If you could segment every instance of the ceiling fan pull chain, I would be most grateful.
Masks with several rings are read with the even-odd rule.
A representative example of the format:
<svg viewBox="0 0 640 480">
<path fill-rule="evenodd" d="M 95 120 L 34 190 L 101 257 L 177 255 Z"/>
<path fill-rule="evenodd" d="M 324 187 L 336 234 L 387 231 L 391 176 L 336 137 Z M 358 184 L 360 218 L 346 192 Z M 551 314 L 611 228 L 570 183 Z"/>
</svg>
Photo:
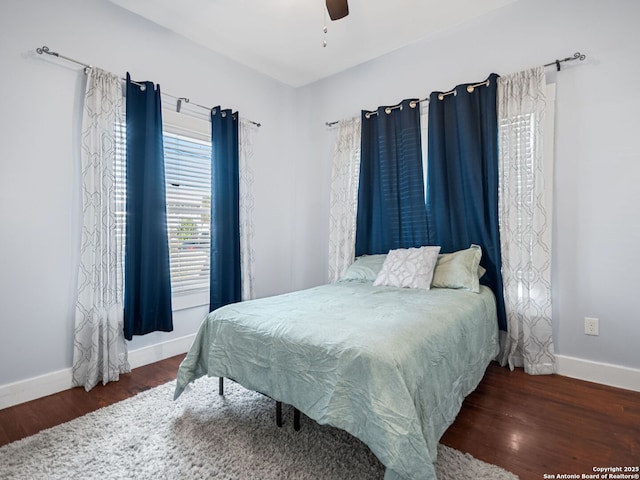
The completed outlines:
<svg viewBox="0 0 640 480">
<path fill-rule="evenodd" d="M 324 23 L 323 30 L 324 35 L 323 40 L 323 48 L 326 48 L 327 44 L 327 34 L 328 30 L 327 23 L 327 12 L 325 8 L 324 10 L 323 19 Z"/>
</svg>

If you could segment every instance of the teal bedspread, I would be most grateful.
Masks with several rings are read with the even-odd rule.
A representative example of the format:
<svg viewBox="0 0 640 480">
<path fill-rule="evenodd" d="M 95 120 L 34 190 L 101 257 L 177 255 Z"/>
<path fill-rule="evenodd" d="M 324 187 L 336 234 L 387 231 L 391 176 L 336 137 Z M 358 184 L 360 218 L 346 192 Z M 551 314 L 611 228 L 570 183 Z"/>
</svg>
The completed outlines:
<svg viewBox="0 0 640 480">
<path fill-rule="evenodd" d="M 344 281 L 292 293 L 228 305 L 209 314 L 203 322 L 191 348 L 179 369 L 175 397 L 179 396 L 190 382 L 204 375 L 232 378 L 248 389 L 256 390 L 295 407 L 320 424 L 329 424 L 345 430 L 365 442 L 386 468 L 385 479 L 435 480 L 434 464 L 439 439 L 455 418 L 465 397 L 477 387 L 489 363 L 498 353 L 498 335 L 494 295 L 484 286 L 479 293 L 445 289 L 422 290 L 372 286 L 370 282 Z"/>
</svg>

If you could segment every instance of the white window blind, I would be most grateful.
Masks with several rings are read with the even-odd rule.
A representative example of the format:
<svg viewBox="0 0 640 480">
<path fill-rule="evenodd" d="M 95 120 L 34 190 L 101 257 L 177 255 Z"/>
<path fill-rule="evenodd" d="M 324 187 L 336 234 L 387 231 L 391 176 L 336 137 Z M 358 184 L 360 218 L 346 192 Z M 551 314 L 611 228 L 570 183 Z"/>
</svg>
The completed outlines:
<svg viewBox="0 0 640 480">
<path fill-rule="evenodd" d="M 530 207 L 535 203 L 535 169 L 540 167 L 534 164 L 536 157 L 533 152 L 535 146 L 535 129 L 538 122 L 535 113 L 524 113 L 526 114 L 515 115 L 505 118 L 499 119 L 500 144 L 503 149 L 508 149 L 517 161 L 510 167 L 515 170 L 515 185 L 519 201 Z M 519 227 L 517 232 L 531 231 L 523 227 L 524 219 L 518 219 Z"/>
<path fill-rule="evenodd" d="M 114 187 L 115 191 L 115 201 L 116 223 L 117 235 L 122 247 L 121 252 L 123 256 L 126 248 L 125 242 L 126 206 L 126 123 L 117 123 L 115 126 L 115 138 L 116 142 L 115 149 L 115 183 Z M 124 257 L 120 261 L 124 266 Z"/>
<path fill-rule="evenodd" d="M 172 115 L 170 120 L 164 122 L 164 145 L 166 184 L 167 220 L 172 288 L 174 295 L 180 295 L 209 291 L 210 247 L 211 167 L 211 145 L 210 136 L 204 128 L 194 129 L 184 123 L 177 125 L 176 117 Z"/>
<path fill-rule="evenodd" d="M 178 302 L 178 308 L 199 305 L 208 302 L 210 255 L 211 155 L 211 145 L 209 123 L 204 121 L 169 111 L 163 111 L 163 139 L 164 145 L 167 221 L 172 291 L 176 309 L 176 298 L 196 294 L 197 298 Z M 122 124 L 116 126 L 117 143 L 116 147 L 117 195 L 119 218 L 118 227 L 123 243 L 125 239 L 126 189 L 125 157 L 126 153 L 126 126 Z"/>
</svg>

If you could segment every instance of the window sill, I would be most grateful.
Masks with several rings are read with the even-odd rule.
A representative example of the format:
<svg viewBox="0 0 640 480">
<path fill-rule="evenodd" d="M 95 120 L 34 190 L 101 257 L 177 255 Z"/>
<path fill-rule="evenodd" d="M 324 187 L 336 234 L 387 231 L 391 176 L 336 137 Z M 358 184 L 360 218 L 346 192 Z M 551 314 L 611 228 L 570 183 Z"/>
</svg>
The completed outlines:
<svg viewBox="0 0 640 480">
<path fill-rule="evenodd" d="M 172 299 L 172 309 L 174 312 L 187 309 L 204 306 L 208 306 L 209 302 L 209 291 L 205 292 L 201 292 L 185 294 L 175 294 Z"/>
</svg>

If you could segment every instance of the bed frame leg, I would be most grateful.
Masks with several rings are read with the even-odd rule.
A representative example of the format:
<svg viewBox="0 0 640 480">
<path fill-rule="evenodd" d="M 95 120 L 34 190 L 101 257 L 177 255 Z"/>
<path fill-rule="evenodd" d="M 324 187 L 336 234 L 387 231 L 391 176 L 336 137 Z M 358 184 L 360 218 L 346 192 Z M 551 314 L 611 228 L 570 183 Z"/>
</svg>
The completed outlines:
<svg viewBox="0 0 640 480">
<path fill-rule="evenodd" d="M 276 423 L 278 427 L 282 427 L 282 402 L 276 400 Z M 299 431 L 300 425 L 299 427 L 300 419 L 300 413 L 296 408 L 294 411 L 294 428 Z M 222 396 L 224 393 L 224 377 L 219 377 L 218 394 Z"/>
<path fill-rule="evenodd" d="M 276 401 L 276 423 L 278 427 L 282 427 L 282 402 L 278 401 Z"/>
<path fill-rule="evenodd" d="M 294 425 L 294 429 L 295 431 L 299 431 L 300 429 L 300 411 L 296 408 L 294 406 L 294 415 L 293 419 Z"/>
</svg>

